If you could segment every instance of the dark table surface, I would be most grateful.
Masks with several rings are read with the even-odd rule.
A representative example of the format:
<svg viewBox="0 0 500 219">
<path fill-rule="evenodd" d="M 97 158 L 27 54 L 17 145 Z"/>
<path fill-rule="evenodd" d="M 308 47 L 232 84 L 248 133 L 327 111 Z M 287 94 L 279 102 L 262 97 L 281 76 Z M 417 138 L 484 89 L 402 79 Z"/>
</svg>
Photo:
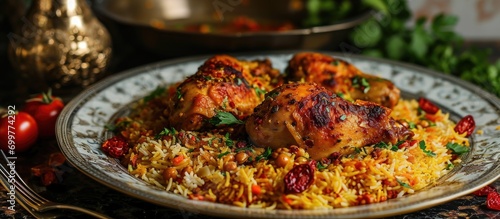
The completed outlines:
<svg viewBox="0 0 500 219">
<path fill-rule="evenodd" d="M 41 185 L 39 178 L 31 175 L 30 168 L 47 161 L 49 155 L 54 152 L 60 152 L 55 139 L 38 140 L 34 149 L 18 157 L 16 164 L 16 170 L 27 181 L 29 185 L 46 198 L 58 202 L 76 205 L 104 213 L 114 218 L 210 218 L 205 215 L 199 215 L 175 209 L 170 209 L 143 201 L 118 192 L 102 185 L 80 172 L 75 168 L 66 163 L 63 167 L 63 173 L 57 177 L 59 183 L 46 187 Z M 500 218 L 500 211 L 489 210 L 485 205 L 486 198 L 473 195 L 466 195 L 452 201 L 424 210 L 389 218 Z M 0 78 L 0 106 L 15 105 L 21 106 L 23 100 L 27 98 L 30 94 L 19 79 L 18 74 L 11 67 L 7 59 L 5 50 L 7 41 L 3 39 L 0 45 Z M 128 47 L 117 47 L 114 52 L 115 54 L 108 70 L 111 74 L 120 72 L 126 69 L 174 57 L 156 55 L 132 46 Z M 33 218 L 26 210 L 17 205 L 15 211 L 7 210 L 7 192 L 1 187 L 0 192 L 0 218 Z M 500 58 L 500 41 L 492 41 L 488 42 L 473 42 L 468 44 L 475 47 L 493 49 L 493 59 Z M 65 212 L 69 218 L 88 218 L 87 216 L 72 212 Z M 66 102 L 70 100 L 76 94 L 68 94 L 63 97 Z M 491 184 L 500 191 L 500 179 Z M 1 29 L 0 35 L 5 37 L 6 31 Z"/>
</svg>

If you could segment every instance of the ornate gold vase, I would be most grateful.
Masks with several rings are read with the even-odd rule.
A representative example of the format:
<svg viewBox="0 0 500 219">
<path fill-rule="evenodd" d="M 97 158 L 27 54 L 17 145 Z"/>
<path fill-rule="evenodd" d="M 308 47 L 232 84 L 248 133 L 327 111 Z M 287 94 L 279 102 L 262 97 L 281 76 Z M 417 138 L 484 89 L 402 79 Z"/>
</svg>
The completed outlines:
<svg viewBox="0 0 500 219">
<path fill-rule="evenodd" d="M 8 35 L 10 42 L 8 48 L 9 58 L 14 68 L 22 75 L 23 81 L 28 87 L 31 92 L 40 92 L 52 88 L 55 93 L 63 94 L 80 90 L 104 76 L 112 51 L 110 34 L 94 15 L 85 0 L 34 0 L 27 12 L 18 22 L 13 33 Z"/>
</svg>

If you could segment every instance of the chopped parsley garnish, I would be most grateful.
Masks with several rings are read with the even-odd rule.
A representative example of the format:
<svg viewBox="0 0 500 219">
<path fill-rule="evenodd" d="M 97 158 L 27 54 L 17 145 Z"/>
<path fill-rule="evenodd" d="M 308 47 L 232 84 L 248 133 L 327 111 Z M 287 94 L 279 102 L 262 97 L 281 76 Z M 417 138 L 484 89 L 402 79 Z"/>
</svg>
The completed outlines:
<svg viewBox="0 0 500 219">
<path fill-rule="evenodd" d="M 243 84 L 243 80 L 241 78 L 237 78 L 236 81 L 236 83 L 239 87 L 239 85 Z"/>
<path fill-rule="evenodd" d="M 266 98 L 274 98 L 278 96 L 279 94 L 279 92 L 277 91 L 272 91 L 268 93 L 267 94 Z"/>
<path fill-rule="evenodd" d="M 363 147 L 359 148 L 358 147 L 354 148 L 354 149 L 357 154 L 360 154 L 361 152 L 365 152 L 363 153 L 368 154 L 365 148 Z"/>
<path fill-rule="evenodd" d="M 209 123 L 216 126 L 225 125 L 240 124 L 244 124 L 244 122 L 238 119 L 232 114 L 228 112 L 218 111 L 216 115 L 208 120 Z"/>
<path fill-rule="evenodd" d="M 354 149 L 355 153 L 360 154 L 361 153 L 361 149 L 356 147 Z"/>
<path fill-rule="evenodd" d="M 265 151 L 261 154 L 256 157 L 256 161 L 262 160 L 263 159 L 267 159 L 271 156 L 272 152 L 272 149 L 269 147 L 267 147 Z"/>
<path fill-rule="evenodd" d="M 236 152 L 239 153 L 237 152 L 246 151 L 253 152 L 253 148 L 250 146 L 246 147 L 238 148 L 234 151 Z"/>
<path fill-rule="evenodd" d="M 331 65 L 337 66 L 339 63 L 339 61 L 337 60 L 335 60 L 331 62 Z"/>
<path fill-rule="evenodd" d="M 209 81 L 213 79 L 209 76 L 203 76 L 203 78 L 207 81 Z"/>
<path fill-rule="evenodd" d="M 225 142 L 226 146 L 231 147 L 234 145 L 234 141 L 230 139 L 230 137 L 229 133 L 226 133 L 224 137 L 225 137 Z"/>
<path fill-rule="evenodd" d="M 218 158 L 221 158 L 226 155 L 230 153 L 230 151 L 225 151 L 227 152 L 220 153 L 218 156 Z"/>
<path fill-rule="evenodd" d="M 454 168 L 454 164 L 452 163 L 448 163 L 450 164 L 447 164 L 446 170 L 449 170 Z"/>
<path fill-rule="evenodd" d="M 436 155 L 435 153 L 429 150 L 426 150 L 426 144 L 424 140 L 422 140 L 419 142 L 419 146 L 422 151 L 427 155 L 433 157 L 437 156 Z"/>
<path fill-rule="evenodd" d="M 211 146 L 212 146 L 214 138 L 215 140 L 216 138 L 217 137 L 212 137 L 212 138 L 208 140 L 208 144 Z"/>
<path fill-rule="evenodd" d="M 375 144 L 374 147 L 382 148 L 387 149 L 389 149 L 393 151 L 397 151 L 399 149 L 398 146 L 399 145 L 405 141 L 399 141 L 401 142 L 397 142 L 395 145 L 384 143 L 386 142 L 380 142 Z"/>
<path fill-rule="evenodd" d="M 258 96 L 265 95 L 267 92 L 264 90 L 260 88 L 255 86 L 254 89 L 256 93 Z"/>
<path fill-rule="evenodd" d="M 171 134 L 175 134 L 176 131 L 173 127 L 171 130 L 167 128 L 164 128 L 162 131 L 155 136 L 155 139 L 159 139 L 164 136 L 170 135 Z"/>
<path fill-rule="evenodd" d="M 316 162 L 316 167 L 318 170 L 322 170 L 327 168 L 328 166 L 329 165 L 325 165 L 321 162 Z"/>
<path fill-rule="evenodd" d="M 395 180 L 402 186 L 406 188 L 410 188 L 412 187 L 408 184 L 397 179 Z"/>
<path fill-rule="evenodd" d="M 366 78 L 358 76 L 355 76 L 352 80 L 353 87 L 361 89 L 364 92 L 362 93 L 367 93 L 370 89 L 370 84 Z"/>
<path fill-rule="evenodd" d="M 146 102 L 147 102 L 163 94 L 164 93 L 166 89 L 163 87 L 158 86 L 157 88 L 148 95 L 143 98 L 143 101 Z"/>
<path fill-rule="evenodd" d="M 415 129 L 416 128 L 416 124 L 413 122 L 407 122 L 410 129 Z"/>
<path fill-rule="evenodd" d="M 342 115 L 341 115 L 339 119 L 342 121 L 344 121 L 345 120 L 347 116 L 344 114 Z"/>
<path fill-rule="evenodd" d="M 446 148 L 452 151 L 453 155 L 454 154 L 460 155 L 465 153 L 469 151 L 469 148 L 467 146 L 456 143 L 453 143 L 449 142 L 448 144 L 447 142 Z"/>
<path fill-rule="evenodd" d="M 345 99 L 344 96 L 345 98 L 345 94 L 340 92 L 339 92 L 335 94 L 337 95 L 337 96 L 343 99 Z"/>
<path fill-rule="evenodd" d="M 176 90 L 176 95 L 177 99 L 181 99 L 182 97 L 182 93 L 180 88 L 179 86 Z"/>
<path fill-rule="evenodd" d="M 108 130 L 112 132 L 115 132 L 117 129 L 116 125 L 112 124 L 106 124 L 104 127 Z"/>
</svg>

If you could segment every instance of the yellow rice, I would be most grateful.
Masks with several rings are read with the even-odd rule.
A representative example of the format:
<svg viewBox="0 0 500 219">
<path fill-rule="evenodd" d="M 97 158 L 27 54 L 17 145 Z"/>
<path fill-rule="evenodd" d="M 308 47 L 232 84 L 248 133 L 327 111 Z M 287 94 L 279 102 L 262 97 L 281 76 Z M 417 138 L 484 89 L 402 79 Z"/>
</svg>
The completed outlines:
<svg viewBox="0 0 500 219">
<path fill-rule="evenodd" d="M 436 182 L 437 179 L 448 173 L 453 166 L 460 162 L 460 157 L 452 154 L 445 146 L 450 142 L 469 146 L 468 138 L 463 134 L 458 134 L 454 131 L 455 123 L 450 120 L 448 115 L 440 111 L 433 116 L 436 124 L 429 124 L 428 120 L 418 114 L 418 102 L 414 100 L 400 100 L 390 116 L 416 126 L 412 130 L 415 135 L 413 139 L 417 141 L 425 140 L 426 150 L 432 151 L 436 156 L 430 156 L 423 151 L 418 144 L 395 151 L 388 149 L 376 149 L 372 146 L 367 146 L 348 156 L 344 156 L 336 163 L 332 163 L 324 169 L 315 171 L 313 184 L 306 191 L 296 194 L 285 194 L 284 177 L 292 168 L 301 162 L 307 162 L 307 153 L 299 157 L 292 153 L 283 150 L 290 158 L 290 162 L 281 167 L 277 165 L 273 156 L 269 158 L 237 165 L 235 169 L 230 171 L 225 170 L 225 165 L 234 159 L 236 140 L 230 139 L 234 145 L 228 145 L 228 138 L 224 134 L 193 132 L 177 130 L 168 137 L 156 138 L 158 132 L 166 122 L 162 115 L 162 108 L 165 104 L 166 94 L 148 102 L 140 101 L 128 117 L 120 118 L 116 125 L 121 125 L 120 134 L 129 140 L 131 148 L 122 161 L 131 174 L 168 192 L 178 194 L 187 198 L 251 208 L 280 209 L 323 209 L 346 207 L 379 202 L 413 193 Z M 178 177 L 166 178 L 163 174 L 168 168 L 175 169 Z M 263 153 L 264 148 L 253 148 L 254 157 Z M 173 161 L 176 156 L 183 156 L 182 161 L 178 163 Z"/>
</svg>

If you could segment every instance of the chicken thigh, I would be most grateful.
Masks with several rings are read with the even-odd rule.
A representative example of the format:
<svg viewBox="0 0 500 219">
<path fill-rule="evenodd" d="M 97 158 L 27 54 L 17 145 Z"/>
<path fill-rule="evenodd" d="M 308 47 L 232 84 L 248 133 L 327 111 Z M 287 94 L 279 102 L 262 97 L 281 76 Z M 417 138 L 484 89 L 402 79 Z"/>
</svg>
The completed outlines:
<svg viewBox="0 0 500 219">
<path fill-rule="evenodd" d="M 294 145 L 304 148 L 312 158 L 317 160 L 329 156 L 336 151 L 342 154 L 351 153 L 355 148 L 374 144 L 380 142 L 395 143 L 413 136 L 412 132 L 406 127 L 392 119 L 389 115 L 391 110 L 383 106 L 370 102 L 357 100 L 354 104 L 339 97 L 331 91 L 314 83 L 288 83 L 266 94 L 266 100 L 256 108 L 253 114 L 246 121 L 245 127 L 251 141 L 259 147 L 270 147 L 274 149 Z"/>
<path fill-rule="evenodd" d="M 254 108 L 264 100 L 264 94 L 268 91 L 276 87 L 282 80 L 278 70 L 273 69 L 269 60 L 241 61 L 233 57 L 226 55 L 217 55 L 206 60 L 204 64 L 199 67 L 197 72 L 178 85 L 176 89 L 176 94 L 169 97 L 169 107 L 164 113 L 168 119 L 169 125 L 177 129 L 190 130 L 199 130 L 213 128 L 214 126 L 207 121 L 219 112 L 229 112 L 239 119 L 244 119 L 252 113 Z"/>
<path fill-rule="evenodd" d="M 323 86 L 335 93 L 340 93 L 345 94 L 347 98 L 355 100 L 364 100 L 377 103 L 392 109 L 398 102 L 400 95 L 400 91 L 391 81 L 372 75 L 367 74 L 362 72 L 353 65 L 345 61 L 323 54 L 310 52 L 296 53 L 289 62 L 286 71 L 288 81 L 297 81 L 314 82 Z"/>
</svg>

